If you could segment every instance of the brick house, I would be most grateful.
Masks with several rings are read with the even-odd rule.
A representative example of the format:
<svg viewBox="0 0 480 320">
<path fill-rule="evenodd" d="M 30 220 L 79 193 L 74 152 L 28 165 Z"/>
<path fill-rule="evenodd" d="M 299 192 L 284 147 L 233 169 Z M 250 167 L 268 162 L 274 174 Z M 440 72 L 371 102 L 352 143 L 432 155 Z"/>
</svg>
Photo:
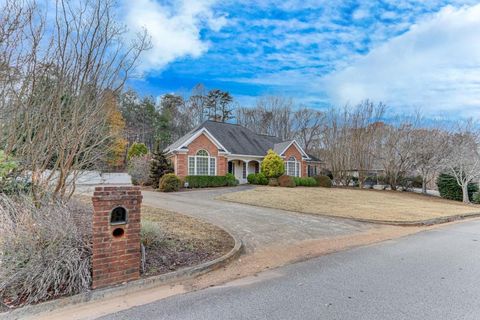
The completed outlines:
<svg viewBox="0 0 480 320">
<path fill-rule="evenodd" d="M 231 173 L 242 183 L 246 183 L 248 174 L 260 172 L 261 163 L 268 150 L 272 149 L 285 160 L 285 174 L 300 177 L 312 176 L 318 174 L 323 162 L 307 154 L 295 140 L 283 141 L 277 137 L 258 134 L 240 125 L 211 121 L 206 121 L 176 141 L 165 149 L 167 157 L 173 165 L 176 175 L 182 177 L 189 175 L 217 175 L 221 176 Z"/>
</svg>

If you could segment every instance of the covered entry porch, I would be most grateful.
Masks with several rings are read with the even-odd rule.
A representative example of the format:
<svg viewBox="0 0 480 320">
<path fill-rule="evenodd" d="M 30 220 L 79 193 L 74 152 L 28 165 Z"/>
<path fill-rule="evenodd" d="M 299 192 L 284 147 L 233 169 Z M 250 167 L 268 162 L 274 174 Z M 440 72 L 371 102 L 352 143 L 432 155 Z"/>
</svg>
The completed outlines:
<svg viewBox="0 0 480 320">
<path fill-rule="evenodd" d="M 248 182 L 247 180 L 247 176 L 252 173 L 259 173 L 261 165 L 261 159 L 232 157 L 234 158 L 228 158 L 228 173 L 233 174 L 240 184 L 244 184 Z"/>
</svg>

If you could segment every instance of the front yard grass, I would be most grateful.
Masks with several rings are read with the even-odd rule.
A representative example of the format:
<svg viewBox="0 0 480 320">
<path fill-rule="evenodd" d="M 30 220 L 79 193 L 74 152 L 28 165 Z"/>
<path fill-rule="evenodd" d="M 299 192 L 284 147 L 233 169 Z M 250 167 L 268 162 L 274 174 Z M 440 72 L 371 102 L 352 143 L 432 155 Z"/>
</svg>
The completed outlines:
<svg viewBox="0 0 480 320">
<path fill-rule="evenodd" d="M 365 190 L 345 188 L 302 188 L 258 187 L 254 189 L 222 195 L 219 199 L 222 200 L 299 212 L 304 213 L 356 219 L 389 222 L 414 222 L 462 214 L 468 214 L 480 212 L 480 205 L 465 205 L 461 203 L 434 197 L 421 195 L 408 192 Z"/>
</svg>

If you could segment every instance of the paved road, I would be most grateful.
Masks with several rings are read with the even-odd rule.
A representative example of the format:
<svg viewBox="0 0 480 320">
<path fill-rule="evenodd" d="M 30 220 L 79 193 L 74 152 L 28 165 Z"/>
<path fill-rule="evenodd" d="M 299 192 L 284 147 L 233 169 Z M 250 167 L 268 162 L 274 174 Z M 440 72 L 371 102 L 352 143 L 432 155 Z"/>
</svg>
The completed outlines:
<svg viewBox="0 0 480 320">
<path fill-rule="evenodd" d="M 411 319 L 432 320 L 449 319 L 480 319 L 480 221 L 476 220 L 450 226 L 379 244 L 338 253 L 262 273 L 257 276 L 233 282 L 221 287 L 215 287 L 166 299 L 111 315 L 101 319 L 174 319 L 179 320 L 226 319 L 353 319 L 380 320 Z"/>
<path fill-rule="evenodd" d="M 252 251 L 256 248 L 272 245 L 292 244 L 303 240 L 318 239 L 335 236 L 351 234 L 374 228 L 382 228 L 378 225 L 368 224 L 349 220 L 301 214 L 274 209 L 264 208 L 215 200 L 215 197 L 227 192 L 239 191 L 251 187 L 247 186 L 242 186 L 235 188 L 221 188 L 205 190 L 186 191 L 177 193 L 143 192 L 144 204 L 158 207 L 202 218 L 229 230 L 242 239 L 248 252 Z"/>
</svg>

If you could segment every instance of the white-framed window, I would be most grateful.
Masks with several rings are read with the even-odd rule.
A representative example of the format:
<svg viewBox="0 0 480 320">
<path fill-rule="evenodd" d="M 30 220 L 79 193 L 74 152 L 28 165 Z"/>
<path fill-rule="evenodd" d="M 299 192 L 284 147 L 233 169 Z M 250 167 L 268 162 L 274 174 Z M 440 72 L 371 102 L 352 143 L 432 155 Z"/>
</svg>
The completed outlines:
<svg viewBox="0 0 480 320">
<path fill-rule="evenodd" d="M 202 149 L 197 152 L 195 156 L 188 156 L 188 175 L 208 175 L 212 176 L 216 175 L 216 157 L 211 157 L 209 153 L 205 150 Z"/>
<path fill-rule="evenodd" d="M 285 171 L 286 175 L 291 176 L 300 177 L 300 162 L 298 162 L 294 156 L 291 156 L 285 163 Z"/>
</svg>

